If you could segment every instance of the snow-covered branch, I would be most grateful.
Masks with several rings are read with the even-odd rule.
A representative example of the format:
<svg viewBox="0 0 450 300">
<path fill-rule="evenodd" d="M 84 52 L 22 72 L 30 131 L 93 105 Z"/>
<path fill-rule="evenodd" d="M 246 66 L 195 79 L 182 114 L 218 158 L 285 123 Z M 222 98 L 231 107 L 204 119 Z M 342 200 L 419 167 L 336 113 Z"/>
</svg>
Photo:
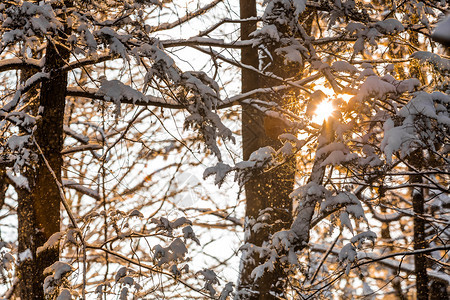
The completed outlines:
<svg viewBox="0 0 450 300">
<path fill-rule="evenodd" d="M 30 58 L 25 59 L 17 58 L 14 58 L 10 59 L 0 60 L 0 72 L 2 72 L 27 68 L 37 68 L 39 69 L 43 67 L 43 59 L 39 60 Z"/>
</svg>

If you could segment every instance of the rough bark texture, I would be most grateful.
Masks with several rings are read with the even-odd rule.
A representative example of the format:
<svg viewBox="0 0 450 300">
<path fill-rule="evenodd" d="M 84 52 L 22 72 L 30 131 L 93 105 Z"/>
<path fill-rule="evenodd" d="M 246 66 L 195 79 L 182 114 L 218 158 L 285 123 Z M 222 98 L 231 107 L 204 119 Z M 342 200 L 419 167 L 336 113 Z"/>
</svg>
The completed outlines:
<svg viewBox="0 0 450 300">
<path fill-rule="evenodd" d="M 418 188 L 413 190 L 413 197 L 414 223 L 414 250 L 425 249 L 427 246 L 425 235 L 425 222 L 423 218 L 424 210 L 424 203 L 423 190 Z M 427 273 L 427 260 L 424 254 L 414 254 L 415 274 L 416 278 L 417 300 L 427 300 L 429 292 L 428 283 L 429 281 Z M 411 176 L 411 183 L 421 183 L 422 181 L 420 175 Z"/>
<path fill-rule="evenodd" d="M 424 204 L 424 192 L 422 188 L 413 188 L 412 193 L 412 197 L 414 216 L 413 220 L 414 228 L 414 250 L 417 250 L 427 248 L 426 234 L 425 229 L 426 222 L 423 217 L 425 211 Z M 417 300 L 428 300 L 429 296 L 429 280 L 427 272 L 427 260 L 425 254 L 415 254 L 414 258 L 416 282 Z M 412 164 L 420 169 L 422 162 L 424 156 L 417 152 L 411 156 L 410 160 Z M 416 175 L 410 176 L 410 181 L 412 184 L 417 183 L 422 183 L 422 178 L 420 174 Z"/>
<path fill-rule="evenodd" d="M 8 185 L 6 181 L 6 170 L 4 167 L 0 167 L 0 210 L 3 206 L 5 201 L 5 196 Z"/>
<path fill-rule="evenodd" d="M 60 230 L 60 197 L 58 188 L 41 155 L 34 169 L 27 172 L 28 179 L 31 191 L 19 191 L 18 215 L 19 227 L 19 260 L 23 256 L 18 265 L 19 287 L 19 292 L 21 299 L 44 299 L 43 286 L 45 277 L 43 273 L 44 269 L 58 260 L 59 256 L 59 248 L 53 248 L 36 253 L 37 248 L 43 245 L 51 235 Z M 48 42 L 45 58 L 46 63 L 44 70 L 51 73 L 51 78 L 41 84 L 39 99 L 42 119 L 38 124 L 34 136 L 43 153 L 60 181 L 62 162 L 61 152 L 63 144 L 63 127 L 67 73 L 55 72 L 64 65 L 69 56 L 66 49 Z"/>
<path fill-rule="evenodd" d="M 413 220 L 414 232 L 414 250 L 422 249 L 427 247 L 426 235 L 425 228 L 426 222 L 422 215 L 425 213 L 424 188 L 412 188 L 412 197 L 414 216 Z M 429 300 L 429 280 L 427 272 L 427 260 L 425 254 L 415 254 L 414 258 L 416 282 L 416 296 L 417 300 Z M 410 77 L 419 79 L 424 87 L 427 83 L 427 79 L 424 75 L 419 62 L 415 61 L 410 63 Z M 409 156 L 409 163 L 417 170 L 422 170 L 424 163 L 424 157 L 421 150 L 417 150 Z M 410 43 L 416 47 L 420 45 L 419 40 L 418 32 L 410 32 L 409 39 Z M 410 176 L 409 180 L 412 184 L 423 182 L 422 176 L 419 174 Z M 413 22 L 418 23 L 418 16 L 413 16 Z"/>
<path fill-rule="evenodd" d="M 289 228 L 292 221 L 292 202 L 289 195 L 293 188 L 295 163 L 293 159 L 272 172 L 256 175 L 245 184 L 246 204 L 246 230 L 245 243 L 260 246 L 269 239 L 270 235 L 284 228 Z M 265 117 L 263 113 L 247 105 L 243 105 L 242 112 L 243 159 L 247 160 L 254 151 L 265 146 L 270 146 L 276 149 L 281 146 L 277 136 L 288 129 L 277 119 Z M 281 264 L 277 264 L 275 272 L 268 272 L 255 283 L 251 275 L 254 268 L 259 264 L 260 260 L 257 254 L 244 251 L 242 259 L 237 299 L 277 299 L 274 295 L 283 295 L 284 291 L 283 283 L 287 277 Z M 242 92 L 273 84 L 267 81 L 263 83 L 256 73 L 243 69 L 242 74 Z M 258 56 L 257 49 L 249 48 L 242 49 L 241 56 L 242 63 L 258 68 Z M 242 19 L 256 16 L 256 5 L 254 0 L 241 0 L 240 5 Z M 241 27 L 241 40 L 248 40 L 248 35 L 256 29 L 256 22 L 244 22 Z M 256 223 L 264 223 L 268 225 L 256 230 L 251 227 Z"/>
<path fill-rule="evenodd" d="M 447 290 L 447 286 L 446 282 L 434 281 L 431 283 L 430 290 L 430 300 L 436 300 L 449 299 L 449 296 Z"/>
</svg>

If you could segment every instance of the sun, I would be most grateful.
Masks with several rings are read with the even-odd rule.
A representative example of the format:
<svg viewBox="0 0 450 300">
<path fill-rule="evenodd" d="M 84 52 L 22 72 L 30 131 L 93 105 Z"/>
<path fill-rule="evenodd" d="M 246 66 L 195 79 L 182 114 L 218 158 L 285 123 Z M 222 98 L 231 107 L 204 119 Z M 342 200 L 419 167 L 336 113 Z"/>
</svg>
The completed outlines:
<svg viewBox="0 0 450 300">
<path fill-rule="evenodd" d="M 324 101 L 319 104 L 318 104 L 313 116 L 312 121 L 314 123 L 319 125 L 323 124 L 323 122 L 331 116 L 335 109 L 331 101 Z"/>
</svg>

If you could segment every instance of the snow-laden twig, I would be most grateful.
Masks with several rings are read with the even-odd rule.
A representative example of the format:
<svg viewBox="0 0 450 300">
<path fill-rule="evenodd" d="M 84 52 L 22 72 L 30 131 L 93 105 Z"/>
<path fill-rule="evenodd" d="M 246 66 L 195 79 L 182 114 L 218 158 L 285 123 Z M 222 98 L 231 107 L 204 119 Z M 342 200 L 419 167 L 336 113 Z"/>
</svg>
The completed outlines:
<svg viewBox="0 0 450 300">
<path fill-rule="evenodd" d="M 120 99 L 120 102 L 126 104 L 132 104 L 140 106 L 150 106 L 166 108 L 181 109 L 185 108 L 184 106 L 177 102 L 169 99 L 165 99 L 158 97 L 148 95 L 144 95 L 141 99 L 131 99 L 124 97 Z M 115 102 L 111 99 L 107 99 L 104 94 L 99 92 L 98 89 L 92 88 L 68 87 L 66 94 L 68 96 L 89 98 L 90 99 L 102 100 L 110 102 Z"/>
<path fill-rule="evenodd" d="M 72 180 L 62 180 L 61 182 L 63 187 L 67 187 L 68 188 L 73 189 L 83 194 L 91 197 L 97 200 L 100 200 L 100 196 L 98 192 L 98 191 L 91 189 L 80 184 Z"/>
<path fill-rule="evenodd" d="M 43 72 L 39 72 L 28 78 L 28 79 L 15 93 L 13 99 L 6 104 L 1 108 L 0 109 L 0 118 L 6 117 L 8 112 L 10 112 L 17 106 L 22 95 L 24 94 L 36 85 L 41 82 L 50 78 L 50 74 L 48 73 Z"/>
<path fill-rule="evenodd" d="M 72 147 L 65 149 L 62 150 L 61 153 L 63 155 L 85 151 L 96 150 L 102 149 L 102 146 L 98 144 L 86 144 L 88 145 L 84 145 Z"/>
<path fill-rule="evenodd" d="M 32 58 L 23 59 L 18 58 L 14 58 L 10 59 L 0 60 L 0 72 L 2 72 L 19 69 L 34 67 L 37 68 L 42 68 L 43 66 L 43 60 L 31 59 Z"/>
<path fill-rule="evenodd" d="M 103 247 L 87 244 L 86 248 L 90 249 L 94 249 L 103 251 L 108 254 L 114 256 L 131 264 L 133 264 L 143 269 L 149 270 L 149 271 L 167 276 L 173 279 L 192 290 L 197 292 L 203 296 L 209 299 L 216 299 L 210 295 L 205 293 L 199 289 L 196 288 L 185 281 L 181 279 L 170 273 L 168 273 L 160 269 L 146 264 L 139 260 L 132 259 L 117 252 L 112 251 Z"/>
<path fill-rule="evenodd" d="M 192 37 L 188 39 L 166 40 L 161 41 L 162 45 L 166 48 L 176 47 L 193 46 L 205 46 L 223 48 L 241 49 L 246 47 L 250 47 L 254 44 L 254 40 L 238 41 L 228 43 L 223 40 L 219 39 L 208 38 L 198 37 Z"/>
</svg>

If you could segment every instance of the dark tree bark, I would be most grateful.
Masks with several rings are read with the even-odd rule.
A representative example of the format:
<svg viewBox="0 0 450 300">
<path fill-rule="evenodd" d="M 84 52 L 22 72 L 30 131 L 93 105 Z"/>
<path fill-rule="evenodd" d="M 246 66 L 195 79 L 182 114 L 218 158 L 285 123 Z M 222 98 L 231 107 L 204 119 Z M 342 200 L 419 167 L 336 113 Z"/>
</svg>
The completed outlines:
<svg viewBox="0 0 450 300">
<path fill-rule="evenodd" d="M 447 286 L 446 282 L 442 282 L 434 280 L 435 281 L 432 281 L 430 288 L 430 300 L 436 300 L 449 299 L 449 296 L 447 290 Z"/>
<path fill-rule="evenodd" d="M 424 189 L 422 188 L 412 188 L 412 197 L 414 216 L 413 220 L 414 232 L 414 250 L 423 249 L 428 247 L 425 230 L 426 222 L 423 216 L 425 212 Z M 425 254 L 415 254 L 414 259 L 416 282 L 416 286 L 417 300 L 429 300 L 429 280 L 427 272 L 427 259 Z M 410 77 L 419 79 L 424 86 L 427 84 L 427 79 L 424 75 L 420 66 L 419 62 L 415 61 L 410 63 Z M 409 156 L 409 162 L 414 168 L 420 172 L 424 166 L 424 157 L 421 150 L 417 150 Z M 413 46 L 420 46 L 418 32 L 410 32 L 409 41 Z M 424 182 L 420 173 L 416 175 L 410 176 L 409 180 L 412 184 Z M 413 16 L 413 22 L 418 23 L 418 16 Z"/>
<path fill-rule="evenodd" d="M 425 210 L 424 205 L 424 192 L 422 188 L 412 188 L 412 197 L 414 216 L 413 220 L 414 232 L 414 250 L 424 249 L 428 247 L 425 229 L 426 222 L 424 218 L 424 214 Z M 429 296 L 429 280 L 427 272 L 427 259 L 425 254 L 415 254 L 414 259 L 416 283 L 417 300 L 428 300 Z M 411 163 L 420 170 L 421 165 L 424 158 L 422 154 L 417 151 L 411 155 L 410 160 Z M 410 176 L 410 182 L 413 184 L 418 183 L 422 183 L 422 176 L 419 174 Z"/>
<path fill-rule="evenodd" d="M 18 240 L 19 262 L 18 266 L 19 292 L 21 299 L 44 299 L 43 283 L 45 278 L 43 271 L 59 259 L 59 250 L 57 246 L 37 253 L 37 248 L 43 245 L 51 235 L 60 230 L 60 194 L 54 178 L 51 174 L 42 156 L 36 147 L 35 152 L 38 156 L 38 161 L 35 167 L 28 170 L 26 174 L 30 187 L 29 191 L 22 190 L 18 191 L 18 211 L 19 233 Z M 37 124 L 37 128 L 34 133 L 35 140 L 42 150 L 44 156 L 59 180 L 61 180 L 62 157 L 60 153 L 63 145 L 63 126 L 67 80 L 67 72 L 58 71 L 67 61 L 70 53 L 64 47 L 55 45 L 49 40 L 46 49 L 44 71 L 50 73 L 50 78 L 42 83 L 39 93 L 39 104 L 42 118 Z"/>
<path fill-rule="evenodd" d="M 272 234 L 282 229 L 289 228 L 292 221 L 292 202 L 289 196 L 293 189 L 295 160 L 293 159 L 275 170 L 254 176 L 245 184 L 246 206 L 245 244 L 249 245 L 260 246 L 269 239 Z M 284 285 L 287 275 L 284 270 L 282 264 L 276 264 L 276 269 L 272 272 L 267 272 L 257 282 L 252 278 L 251 273 L 260 262 L 260 257 L 254 252 L 245 250 L 243 254 L 241 266 L 237 299 L 277 299 L 275 295 L 284 296 Z M 270 146 L 276 149 L 282 146 L 277 136 L 289 129 L 278 119 L 266 117 L 263 113 L 248 105 L 242 105 L 243 160 L 248 160 L 252 152 L 264 146 Z M 262 81 L 255 72 L 242 69 L 242 93 L 261 87 L 268 86 L 274 82 Z M 250 47 L 242 49 L 241 56 L 242 63 L 258 68 L 258 53 L 256 49 Z M 241 0 L 240 5 L 241 19 L 256 17 L 256 4 L 254 0 Z M 242 22 L 241 29 L 241 40 L 248 40 L 248 35 L 256 29 L 256 21 Z M 273 65 L 279 64 L 279 72 L 284 65 L 277 61 Z"/>
</svg>

